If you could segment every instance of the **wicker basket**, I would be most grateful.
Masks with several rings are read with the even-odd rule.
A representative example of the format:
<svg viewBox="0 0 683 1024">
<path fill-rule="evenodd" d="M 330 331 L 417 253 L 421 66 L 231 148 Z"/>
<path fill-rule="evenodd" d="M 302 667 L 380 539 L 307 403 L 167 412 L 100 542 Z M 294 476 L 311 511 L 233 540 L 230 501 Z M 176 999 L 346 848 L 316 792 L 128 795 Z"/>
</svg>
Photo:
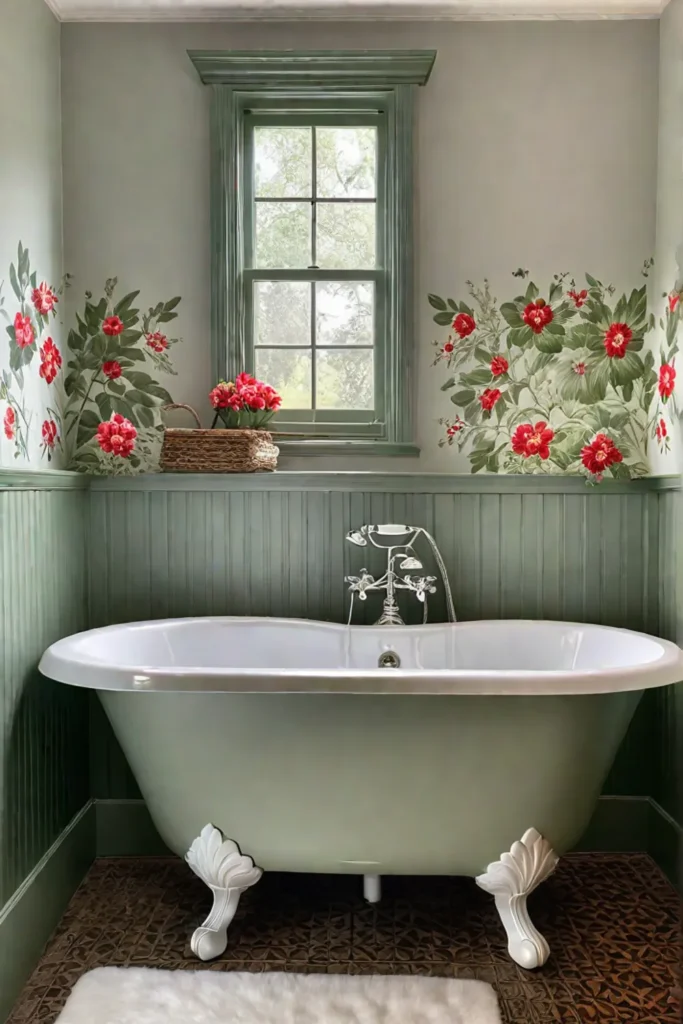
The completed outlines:
<svg viewBox="0 0 683 1024">
<path fill-rule="evenodd" d="M 197 424 L 197 428 L 165 428 L 160 460 L 160 466 L 163 472 L 188 473 L 248 473 L 275 470 L 280 449 L 273 444 L 271 433 L 260 429 L 203 429 L 196 411 L 191 407 L 182 403 L 174 403 L 163 407 L 167 409 L 185 409 L 191 413 Z"/>
</svg>

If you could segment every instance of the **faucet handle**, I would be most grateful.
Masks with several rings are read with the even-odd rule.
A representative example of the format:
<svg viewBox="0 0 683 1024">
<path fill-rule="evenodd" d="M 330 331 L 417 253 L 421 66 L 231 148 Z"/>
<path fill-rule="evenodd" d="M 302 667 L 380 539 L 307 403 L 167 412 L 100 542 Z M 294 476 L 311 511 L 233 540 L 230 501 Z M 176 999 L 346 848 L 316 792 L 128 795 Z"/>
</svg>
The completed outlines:
<svg viewBox="0 0 683 1024">
<path fill-rule="evenodd" d="M 350 575 L 345 577 L 345 582 L 349 584 L 349 591 L 354 592 L 358 594 L 359 600 L 363 601 L 367 599 L 367 591 L 373 589 L 375 582 L 374 577 L 368 573 L 366 569 L 361 569 L 361 576 L 354 576 Z"/>
<path fill-rule="evenodd" d="M 417 598 L 420 602 L 424 602 L 427 594 L 432 594 L 436 593 L 436 588 L 433 584 L 437 581 L 437 577 L 433 576 L 413 577 L 407 574 L 403 579 L 408 586 L 415 594 Z"/>
</svg>

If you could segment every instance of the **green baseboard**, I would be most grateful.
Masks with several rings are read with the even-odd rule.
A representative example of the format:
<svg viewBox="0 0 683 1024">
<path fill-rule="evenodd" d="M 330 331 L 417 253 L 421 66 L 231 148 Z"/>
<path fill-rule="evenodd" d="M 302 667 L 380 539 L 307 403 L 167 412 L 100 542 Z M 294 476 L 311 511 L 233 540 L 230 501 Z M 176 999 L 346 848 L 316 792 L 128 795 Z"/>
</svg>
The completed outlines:
<svg viewBox="0 0 683 1024">
<path fill-rule="evenodd" d="M 93 803 L 89 801 L 72 820 L 34 868 L 14 895 L 0 911 L 0 1022 L 6 1020 L 16 999 L 36 964 L 46 943 L 60 920 L 69 901 L 92 863 L 95 853 L 95 816 Z"/>
<path fill-rule="evenodd" d="M 679 878 L 678 859 L 683 847 L 683 830 L 658 804 L 646 797 L 622 797 L 602 796 L 590 824 L 577 850 L 612 852 L 649 852 L 672 881 L 677 882 Z M 120 800 L 96 800 L 96 856 L 163 856 L 171 853 L 158 834 L 143 800 L 130 799 Z"/>
</svg>

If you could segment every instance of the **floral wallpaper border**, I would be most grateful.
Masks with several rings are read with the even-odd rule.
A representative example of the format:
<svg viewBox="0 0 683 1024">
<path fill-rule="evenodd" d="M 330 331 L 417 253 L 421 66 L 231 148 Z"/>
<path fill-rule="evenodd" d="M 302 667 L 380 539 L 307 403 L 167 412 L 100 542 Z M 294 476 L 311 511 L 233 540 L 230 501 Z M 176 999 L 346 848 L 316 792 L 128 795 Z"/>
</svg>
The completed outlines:
<svg viewBox="0 0 683 1024">
<path fill-rule="evenodd" d="M 607 474 L 621 480 L 649 474 L 648 444 L 654 439 L 661 451 L 668 451 L 676 409 L 675 391 L 679 328 L 681 320 L 681 291 L 674 290 L 664 296 L 664 313 L 657 321 L 647 304 L 647 285 L 616 297 L 615 289 L 586 273 L 584 288 L 566 274 L 556 274 L 543 293 L 522 268 L 512 274 L 526 283 L 525 291 L 499 304 L 486 279 L 481 286 L 467 281 L 469 302 L 430 294 L 429 299 L 437 325 L 450 328 L 446 341 L 434 341 L 437 351 L 433 364 L 447 373 L 440 390 L 448 392 L 457 412 L 438 421 L 444 429 L 439 445 L 455 445 L 469 460 L 472 472 L 583 474 L 595 484 Z M 659 327 L 660 346 L 645 345 Z M 646 278 L 652 265 L 651 259 L 642 266 Z"/>
</svg>

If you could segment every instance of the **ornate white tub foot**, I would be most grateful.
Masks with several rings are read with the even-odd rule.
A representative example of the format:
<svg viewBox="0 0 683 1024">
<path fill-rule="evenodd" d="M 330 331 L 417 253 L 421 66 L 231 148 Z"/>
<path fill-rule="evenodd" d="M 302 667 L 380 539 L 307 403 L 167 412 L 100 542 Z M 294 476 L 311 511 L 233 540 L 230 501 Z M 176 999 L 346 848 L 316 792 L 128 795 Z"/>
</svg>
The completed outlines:
<svg viewBox="0 0 683 1024">
<path fill-rule="evenodd" d="M 476 883 L 484 890 L 494 895 L 496 906 L 508 937 L 508 951 L 513 960 L 527 970 L 542 966 L 548 958 L 550 952 L 548 943 L 532 923 L 527 910 L 527 897 L 539 884 L 549 877 L 556 868 L 559 858 L 550 845 L 534 828 L 526 831 L 520 842 L 515 842 L 509 852 L 503 853 L 500 860 L 489 864 L 486 872 L 476 878 Z"/>
<path fill-rule="evenodd" d="M 220 830 L 209 824 L 204 827 L 199 837 L 194 840 L 185 858 L 192 871 L 208 885 L 213 894 L 213 905 L 210 913 L 202 925 L 195 930 L 191 940 L 191 949 L 204 962 L 223 954 L 227 946 L 227 930 L 235 915 L 242 892 L 259 881 L 262 876 L 262 870 L 255 866 L 251 857 L 242 854 L 236 842 L 224 838 Z"/>
</svg>

